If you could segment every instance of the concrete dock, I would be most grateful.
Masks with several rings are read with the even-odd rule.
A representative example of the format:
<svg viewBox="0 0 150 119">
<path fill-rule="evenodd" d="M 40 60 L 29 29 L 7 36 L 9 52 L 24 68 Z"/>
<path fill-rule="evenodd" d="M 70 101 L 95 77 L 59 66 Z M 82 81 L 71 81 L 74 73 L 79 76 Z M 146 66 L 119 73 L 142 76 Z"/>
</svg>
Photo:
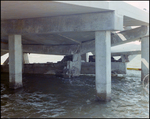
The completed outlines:
<svg viewBox="0 0 150 119">
<path fill-rule="evenodd" d="M 92 64 L 96 71 L 92 70 L 95 76 L 97 99 L 101 101 L 111 101 L 111 71 L 116 70 L 123 70 L 122 68 L 126 66 L 125 62 L 129 61 L 128 60 L 128 56 L 133 54 L 137 54 L 141 53 L 142 58 L 141 63 L 142 67 L 141 72 L 141 81 L 149 72 L 149 13 L 132 6 L 124 2 L 116 1 L 35 1 L 1 1 L 1 56 L 9 52 L 9 58 L 4 64 L 10 64 L 8 65 L 2 66 L 4 71 L 6 66 L 9 68 L 9 76 L 10 88 L 15 89 L 19 88 L 23 86 L 22 81 L 22 73 L 30 70 L 28 65 L 27 67 L 25 64 L 28 60 L 26 53 L 48 54 L 63 55 L 67 56 L 72 55 L 72 59 L 68 60 L 64 63 L 51 64 L 47 72 L 57 74 L 55 69 L 52 68 L 53 65 L 62 67 L 58 72 L 70 78 L 78 76 L 82 73 L 86 73 L 82 70 L 87 66 Z M 115 46 L 136 40 L 141 40 L 141 51 L 118 53 L 111 53 L 111 46 Z M 83 63 L 80 61 L 85 57 L 87 52 L 92 52 L 95 56 L 95 62 L 91 63 L 87 62 Z M 112 63 L 110 58 L 114 56 L 121 56 L 122 62 L 118 63 Z M 48 64 L 44 68 L 44 64 L 41 66 L 45 69 Z M 136 26 L 136 28 L 132 28 L 132 26 Z"/>
</svg>

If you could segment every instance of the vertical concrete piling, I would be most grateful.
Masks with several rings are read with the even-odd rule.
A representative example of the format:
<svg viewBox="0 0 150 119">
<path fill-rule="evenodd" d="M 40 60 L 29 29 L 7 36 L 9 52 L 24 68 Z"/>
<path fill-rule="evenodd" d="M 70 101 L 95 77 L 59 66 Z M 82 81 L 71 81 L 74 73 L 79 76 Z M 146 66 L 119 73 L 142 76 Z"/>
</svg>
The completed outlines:
<svg viewBox="0 0 150 119">
<path fill-rule="evenodd" d="M 22 46 L 21 35 L 9 35 L 8 39 L 9 41 L 9 88 L 14 89 L 18 89 L 16 88 L 22 87 Z"/>
<path fill-rule="evenodd" d="M 95 74 L 96 78 L 95 76 L 96 79 L 95 84 L 96 82 L 96 87 L 97 99 L 101 101 L 110 101 L 111 99 L 111 45 L 110 41 L 111 39 L 110 35 L 111 35 L 110 31 L 96 31 L 95 34 L 95 51 L 96 59 L 95 70 L 96 76 Z"/>
<path fill-rule="evenodd" d="M 147 36 L 148 37 L 143 37 L 141 41 L 141 81 L 143 81 L 144 77 L 145 77 L 147 78 L 145 79 L 146 81 L 147 79 L 148 78 L 150 77 L 146 76 L 148 77 L 145 76 L 148 75 L 149 74 L 149 37 Z"/>
<path fill-rule="evenodd" d="M 69 78 L 73 77 L 78 76 L 80 75 L 81 67 L 81 57 L 80 53 L 76 53 L 78 54 L 73 54 L 73 60 L 71 61 L 67 61 L 67 69 L 66 67 L 67 71 L 64 75 L 65 77 L 69 77 Z"/>
<path fill-rule="evenodd" d="M 79 76 L 80 75 L 81 67 L 81 57 L 80 53 L 76 53 L 78 54 L 74 54 L 73 57 L 73 67 L 74 71 L 73 76 Z"/>
<path fill-rule="evenodd" d="M 82 55 L 81 54 L 81 59 L 85 61 L 86 62 L 88 62 L 88 54 L 86 53 Z"/>
</svg>

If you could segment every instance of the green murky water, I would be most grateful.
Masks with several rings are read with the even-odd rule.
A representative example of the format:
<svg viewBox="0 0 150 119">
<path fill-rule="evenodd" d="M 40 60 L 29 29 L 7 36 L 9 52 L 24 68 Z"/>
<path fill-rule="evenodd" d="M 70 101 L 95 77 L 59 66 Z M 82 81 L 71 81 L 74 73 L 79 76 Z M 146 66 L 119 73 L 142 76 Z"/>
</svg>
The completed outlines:
<svg viewBox="0 0 150 119">
<path fill-rule="evenodd" d="M 91 118 L 100 117 L 105 118 L 110 117 L 110 118 L 114 117 L 119 118 L 123 117 L 126 118 L 128 117 L 133 118 L 140 118 L 149 117 L 149 95 L 143 88 L 140 80 L 140 71 L 134 71 L 133 73 L 134 75 L 131 74 L 126 76 L 120 77 L 112 77 L 112 100 L 106 103 L 104 102 L 96 102 L 95 91 L 95 76 L 81 76 L 77 78 L 69 79 L 47 75 L 23 75 L 23 88 L 16 90 L 11 90 L 8 88 L 9 84 L 8 82 L 9 76 L 8 74 L 1 74 L 1 118 L 12 118 L 17 117 L 24 118 L 22 117 L 29 118 L 34 117 L 34 118 L 67 117 L 87 117 Z"/>
</svg>

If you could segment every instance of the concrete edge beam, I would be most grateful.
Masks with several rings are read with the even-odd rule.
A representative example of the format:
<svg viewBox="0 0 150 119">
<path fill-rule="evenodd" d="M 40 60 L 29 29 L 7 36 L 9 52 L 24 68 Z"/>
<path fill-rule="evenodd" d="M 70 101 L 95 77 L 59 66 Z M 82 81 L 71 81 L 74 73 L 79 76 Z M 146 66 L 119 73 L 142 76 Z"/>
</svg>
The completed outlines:
<svg viewBox="0 0 150 119">
<path fill-rule="evenodd" d="M 94 49 L 95 45 L 94 47 L 95 43 L 95 40 L 91 41 L 90 41 L 77 45 L 57 45 L 59 46 L 55 45 L 57 46 L 47 45 L 25 45 L 21 46 L 23 47 L 23 52 L 30 53 L 46 54 L 64 55 L 68 55 L 78 53 L 76 52 L 80 52 L 81 55 L 86 53 L 89 52 Z M 5 44 L 1 43 L 1 49 L 9 50 L 8 49 L 8 44 Z"/>
<path fill-rule="evenodd" d="M 12 20 L 5 20 L 1 21 L 1 35 L 14 34 L 29 34 L 33 33 L 40 34 L 50 33 L 69 32 L 74 32 L 79 31 L 77 32 L 84 31 L 89 31 L 108 30 L 110 31 L 115 30 L 122 30 L 123 28 L 123 22 L 122 17 L 120 21 L 120 17 L 116 16 L 114 12 L 115 11 L 109 11 L 107 12 L 90 13 L 82 14 L 71 15 L 61 16 L 57 16 L 41 18 L 36 18 Z M 118 25 L 116 28 L 116 22 L 119 21 Z"/>
<path fill-rule="evenodd" d="M 117 56 L 126 55 L 130 55 L 141 54 L 141 51 L 128 51 L 126 52 L 113 52 L 112 51 L 111 56 Z"/>
<path fill-rule="evenodd" d="M 77 52 L 77 50 L 80 50 L 80 53 L 81 55 L 95 50 L 94 47 L 95 49 L 95 40 L 87 42 L 81 44 L 81 46 L 79 45 L 66 45 L 54 46 L 38 45 L 23 45 L 23 52 L 33 53 L 44 54 L 49 54 L 64 55 L 69 55 Z M 111 55 L 112 56 L 130 55 L 141 54 L 141 51 L 129 51 L 127 52 L 112 52 Z M 8 51 L 8 44 L 2 44 L 1 42 L 1 48 L 5 50 L 7 53 Z"/>
<path fill-rule="evenodd" d="M 35 53 L 44 54 L 48 54 L 65 55 L 74 54 L 78 48 L 78 50 L 80 50 L 81 54 L 82 54 L 96 50 L 95 49 L 95 40 L 94 40 L 92 41 L 91 41 L 79 44 L 80 45 L 72 45 L 64 46 L 66 45 L 58 46 L 53 46 L 37 45 L 23 45 L 23 52 Z M 140 37 L 142 41 L 142 38 L 149 34 L 148 31 L 149 31 L 149 27 L 145 26 L 142 26 L 134 29 L 122 31 L 118 33 L 112 34 L 111 37 L 111 46 L 113 46 L 129 42 L 136 40 L 138 40 Z M 2 43 L 1 44 L 1 49 L 8 50 L 8 44 Z M 122 40 L 121 36 L 125 39 L 127 40 Z M 118 34 L 122 34 L 120 35 L 118 37 Z M 71 50 L 68 50 L 69 48 Z M 66 48 L 67 50 L 65 50 Z M 80 46 L 80 49 L 79 48 Z"/>
</svg>

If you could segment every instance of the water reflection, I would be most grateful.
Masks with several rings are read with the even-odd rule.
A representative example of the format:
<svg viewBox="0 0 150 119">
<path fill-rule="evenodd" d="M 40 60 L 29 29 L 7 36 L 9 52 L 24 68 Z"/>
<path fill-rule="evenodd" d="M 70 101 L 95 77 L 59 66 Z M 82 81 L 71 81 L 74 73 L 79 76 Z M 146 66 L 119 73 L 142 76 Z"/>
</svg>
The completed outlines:
<svg viewBox="0 0 150 119">
<path fill-rule="evenodd" d="M 57 117 L 89 117 L 93 118 L 100 117 L 105 118 L 114 117 L 118 118 L 123 117 L 128 117 L 132 118 L 137 117 L 149 117 L 149 97 L 147 93 L 143 90 L 141 82 L 139 77 L 134 76 L 116 77 L 112 77 L 112 98 L 111 102 L 97 102 L 95 96 L 95 77 L 91 76 L 81 76 L 77 78 L 69 79 L 47 75 L 27 75 L 27 74 L 23 76 L 23 88 L 16 90 L 9 90 L 8 85 L 8 78 L 9 78 L 8 74 L 1 74 L 1 118 L 24 117 L 30 118 L 32 117 L 37 118 L 42 117 L 40 118 Z"/>
</svg>

